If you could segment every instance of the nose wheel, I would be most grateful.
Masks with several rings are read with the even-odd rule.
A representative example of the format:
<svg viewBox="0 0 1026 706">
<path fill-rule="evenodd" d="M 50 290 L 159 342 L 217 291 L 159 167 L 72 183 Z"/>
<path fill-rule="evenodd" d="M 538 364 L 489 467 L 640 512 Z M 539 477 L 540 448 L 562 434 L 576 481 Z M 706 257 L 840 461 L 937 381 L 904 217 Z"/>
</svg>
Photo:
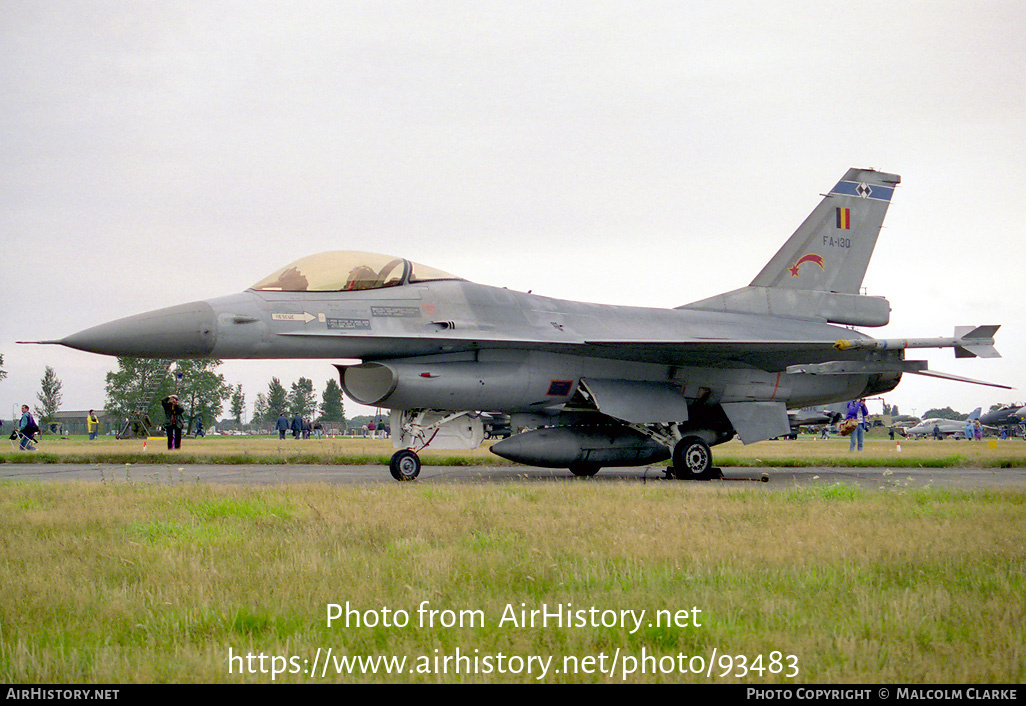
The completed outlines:
<svg viewBox="0 0 1026 706">
<path fill-rule="evenodd" d="M 421 462 L 418 455 L 410 449 L 405 449 L 397 452 L 391 457 L 389 467 L 391 475 L 396 480 L 401 482 L 406 481 L 411 481 L 417 478 L 420 472 L 421 466 Z"/>
</svg>

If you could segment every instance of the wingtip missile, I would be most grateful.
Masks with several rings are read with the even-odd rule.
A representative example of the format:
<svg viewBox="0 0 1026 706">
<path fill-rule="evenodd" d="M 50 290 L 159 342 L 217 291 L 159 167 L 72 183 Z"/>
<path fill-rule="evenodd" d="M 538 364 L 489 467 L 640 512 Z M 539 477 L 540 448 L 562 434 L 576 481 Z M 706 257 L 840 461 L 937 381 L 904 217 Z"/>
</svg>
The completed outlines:
<svg viewBox="0 0 1026 706">
<path fill-rule="evenodd" d="M 972 357 L 992 358 L 1001 357 L 994 347 L 994 334 L 1000 328 L 999 324 L 974 327 L 956 327 L 954 337 L 894 339 L 840 339 L 834 343 L 834 347 L 839 351 L 854 350 L 896 350 L 930 348 L 953 348 L 957 358 Z"/>
</svg>

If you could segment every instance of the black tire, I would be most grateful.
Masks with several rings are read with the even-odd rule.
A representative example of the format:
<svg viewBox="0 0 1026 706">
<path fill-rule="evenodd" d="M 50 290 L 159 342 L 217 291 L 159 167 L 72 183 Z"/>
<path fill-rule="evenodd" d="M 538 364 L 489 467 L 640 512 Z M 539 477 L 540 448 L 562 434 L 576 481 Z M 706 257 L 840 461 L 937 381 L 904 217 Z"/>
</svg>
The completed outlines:
<svg viewBox="0 0 1026 706">
<path fill-rule="evenodd" d="M 675 445 L 672 454 L 672 461 L 675 478 L 682 480 L 707 480 L 713 477 L 711 450 L 707 443 L 699 437 L 690 436 L 684 438 Z"/>
<path fill-rule="evenodd" d="M 420 472 L 421 466 L 421 461 L 416 453 L 408 449 L 404 449 L 397 452 L 391 457 L 389 467 L 391 475 L 396 480 L 402 482 L 411 481 L 417 478 Z"/>
<path fill-rule="evenodd" d="M 569 469 L 575 476 L 582 477 L 593 477 L 601 468 L 601 466 L 597 464 L 580 461 L 576 461 L 569 464 Z"/>
</svg>

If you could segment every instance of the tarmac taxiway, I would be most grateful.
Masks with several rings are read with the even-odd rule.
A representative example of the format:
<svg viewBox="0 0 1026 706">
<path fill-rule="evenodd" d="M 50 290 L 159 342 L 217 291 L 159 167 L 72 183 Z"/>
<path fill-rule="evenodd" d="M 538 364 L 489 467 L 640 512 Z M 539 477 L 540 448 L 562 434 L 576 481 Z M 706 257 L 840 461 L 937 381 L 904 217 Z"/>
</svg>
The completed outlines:
<svg viewBox="0 0 1026 706">
<path fill-rule="evenodd" d="M 323 483 L 335 485 L 396 484 L 385 467 L 374 465 L 250 464 L 245 465 L 194 464 L 42 464 L 0 463 L 0 482 L 32 481 L 37 482 L 78 481 L 113 483 L 179 484 L 183 483 L 236 484 L 260 486 L 299 483 Z M 836 467 L 804 468 L 782 467 L 738 468 L 723 468 L 723 479 L 697 483 L 714 487 L 741 487 L 746 485 L 769 491 L 815 485 L 846 484 L 869 488 L 922 488 L 929 487 L 968 490 L 1026 489 L 1026 468 L 892 468 Z M 688 482 L 665 479 L 665 466 L 602 470 L 592 478 L 577 478 L 567 471 L 523 466 L 425 466 L 415 484 L 480 484 L 518 482 L 533 483 L 556 482 Z"/>
</svg>

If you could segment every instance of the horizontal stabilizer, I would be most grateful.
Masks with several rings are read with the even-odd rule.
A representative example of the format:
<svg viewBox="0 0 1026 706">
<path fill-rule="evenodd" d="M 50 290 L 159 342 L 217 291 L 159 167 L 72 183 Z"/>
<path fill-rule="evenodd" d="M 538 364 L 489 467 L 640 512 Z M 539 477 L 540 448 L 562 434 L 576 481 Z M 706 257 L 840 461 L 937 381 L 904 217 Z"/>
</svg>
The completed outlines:
<svg viewBox="0 0 1026 706">
<path fill-rule="evenodd" d="M 961 376 L 928 370 L 919 370 L 917 371 L 908 371 L 917 374 L 936 378 L 988 386 L 1010 390 L 1015 388 L 1005 385 L 977 380 Z"/>
<path fill-rule="evenodd" d="M 927 361 L 901 360 L 899 361 L 831 361 L 823 363 L 791 365 L 786 368 L 786 374 L 831 375 L 853 375 L 907 373 L 1007 389 L 1015 389 L 1009 386 L 977 380 L 956 375 L 932 371 L 928 369 Z"/>
</svg>

